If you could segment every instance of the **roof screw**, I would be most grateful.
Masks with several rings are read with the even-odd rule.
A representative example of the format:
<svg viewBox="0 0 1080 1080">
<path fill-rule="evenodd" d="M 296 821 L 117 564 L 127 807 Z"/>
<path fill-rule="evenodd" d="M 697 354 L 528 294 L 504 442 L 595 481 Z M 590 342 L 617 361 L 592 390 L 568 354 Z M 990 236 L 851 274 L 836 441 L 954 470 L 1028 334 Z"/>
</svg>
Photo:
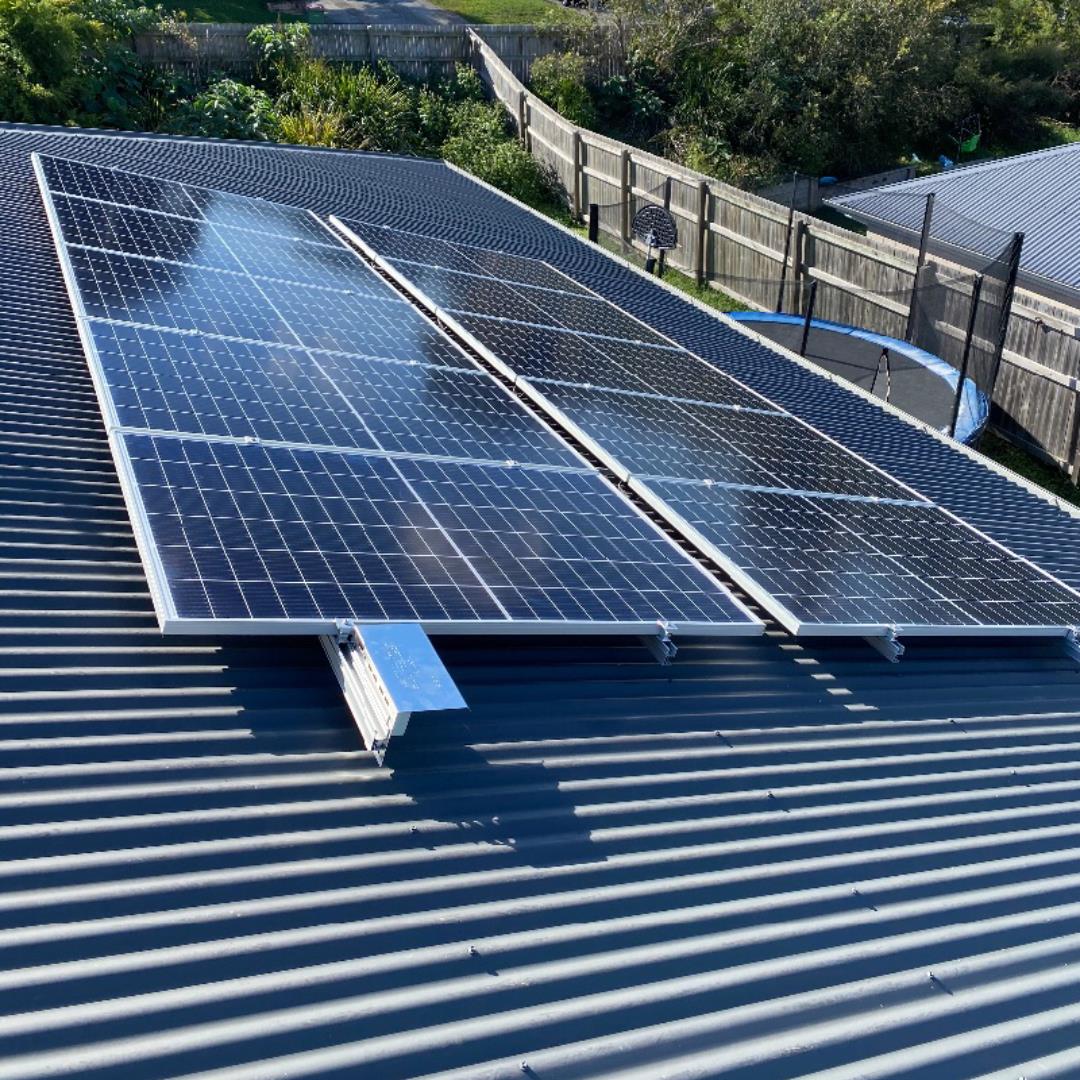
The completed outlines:
<svg viewBox="0 0 1080 1080">
<path fill-rule="evenodd" d="M 520 1071 L 527 1074 L 531 1071 L 529 1066 L 527 1062 L 523 1060 L 520 1064 Z"/>
<path fill-rule="evenodd" d="M 418 832 L 418 828 L 415 824 L 410 826 L 410 833 L 415 834 Z"/>
<path fill-rule="evenodd" d="M 469 949 L 469 955 L 473 957 L 478 956 L 478 951 L 475 945 L 470 944 Z"/>
</svg>

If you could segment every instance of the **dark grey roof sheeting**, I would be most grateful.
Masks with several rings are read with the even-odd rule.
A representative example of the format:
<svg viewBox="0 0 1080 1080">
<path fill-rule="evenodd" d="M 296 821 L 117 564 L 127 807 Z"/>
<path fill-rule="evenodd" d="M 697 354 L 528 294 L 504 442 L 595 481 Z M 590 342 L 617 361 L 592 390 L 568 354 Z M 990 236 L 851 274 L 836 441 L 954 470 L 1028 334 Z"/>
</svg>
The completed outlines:
<svg viewBox="0 0 1080 1080">
<path fill-rule="evenodd" d="M 0 276 L 0 680 L 0 1080 L 74 1074 L 85 1080 L 337 1078 L 692 1078 L 1071 1076 L 1080 1066 L 1076 1029 L 1080 946 L 1080 674 L 1055 643 L 915 641 L 899 666 L 889 666 L 862 643 L 800 647 L 781 634 L 750 642 L 686 643 L 672 668 L 659 668 L 642 648 L 618 642 L 460 640 L 439 645 L 472 710 L 415 721 L 383 771 L 363 752 L 316 644 L 159 637 L 40 208 L 28 177 L 16 171 L 2 203 Z M 1018 516 L 1017 532 L 1075 559 L 1071 518 L 892 419 L 866 441 L 992 517 Z M 478 191 L 439 167 L 346 155 L 307 155 L 182 143 L 183 154 L 219 183 L 241 181 L 221 165 L 270 153 L 313 184 L 340 170 L 353 192 L 409 191 L 403 177 L 437 175 L 429 197 L 456 229 L 452 198 Z M 814 409 L 840 427 L 883 414 L 796 367 Z M 692 338 L 717 321 L 663 295 L 654 307 Z M 585 252 L 593 278 L 644 304 L 637 279 Z M 153 142 L 62 138 L 67 147 L 113 145 L 149 164 Z M 543 245 L 548 227 L 508 213 L 498 226 Z M 755 348 L 762 377 L 795 394 L 769 351 Z M 509 206 L 483 193 L 485 222 Z"/>
<path fill-rule="evenodd" d="M 922 226 L 926 195 L 932 192 L 937 196 L 931 232 L 934 239 L 961 250 L 986 255 L 1001 253 L 1013 232 L 1024 232 L 1021 267 L 1031 288 L 1049 287 L 1052 295 L 1065 288 L 1064 299 L 1080 303 L 1080 142 L 1040 151 L 986 162 L 829 200 L 830 204 L 872 227 L 891 226 L 917 237 Z"/>
</svg>

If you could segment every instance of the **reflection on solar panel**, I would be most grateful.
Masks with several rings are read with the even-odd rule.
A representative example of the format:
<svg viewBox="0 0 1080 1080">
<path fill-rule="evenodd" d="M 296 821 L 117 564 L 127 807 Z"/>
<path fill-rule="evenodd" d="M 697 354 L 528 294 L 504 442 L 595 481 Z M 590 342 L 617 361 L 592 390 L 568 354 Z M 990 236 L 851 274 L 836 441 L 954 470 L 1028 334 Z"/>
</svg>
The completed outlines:
<svg viewBox="0 0 1080 1080">
<path fill-rule="evenodd" d="M 1080 595 L 974 530 L 788 413 L 600 298 L 583 298 L 580 286 L 542 294 L 537 284 L 556 291 L 561 274 L 539 261 L 527 272 L 522 259 L 366 224 L 332 219 L 332 223 L 475 345 L 482 354 L 689 539 L 718 562 L 794 633 L 869 634 L 888 633 L 1063 633 L 1080 623 Z M 485 269 L 501 265 L 512 266 L 512 275 Z M 611 310 L 593 318 L 591 311 L 604 305 Z"/>
<path fill-rule="evenodd" d="M 327 632 L 339 621 L 418 621 L 430 629 L 649 630 L 660 621 L 704 633 L 758 633 L 762 626 L 741 604 L 563 441 L 310 213 L 264 202 L 42 156 L 34 160 L 163 626 L 175 630 Z"/>
</svg>

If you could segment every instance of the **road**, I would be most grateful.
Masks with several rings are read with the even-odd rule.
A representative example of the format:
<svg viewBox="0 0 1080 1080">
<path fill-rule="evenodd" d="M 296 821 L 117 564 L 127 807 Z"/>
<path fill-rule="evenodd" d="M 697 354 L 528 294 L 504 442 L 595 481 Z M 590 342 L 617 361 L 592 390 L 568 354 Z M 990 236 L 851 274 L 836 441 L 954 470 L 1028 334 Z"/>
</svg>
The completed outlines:
<svg viewBox="0 0 1080 1080">
<path fill-rule="evenodd" d="M 376 25 L 460 25 L 466 21 L 460 16 L 444 10 L 425 0 L 321 0 L 325 10 L 325 23 L 362 23 Z"/>
</svg>

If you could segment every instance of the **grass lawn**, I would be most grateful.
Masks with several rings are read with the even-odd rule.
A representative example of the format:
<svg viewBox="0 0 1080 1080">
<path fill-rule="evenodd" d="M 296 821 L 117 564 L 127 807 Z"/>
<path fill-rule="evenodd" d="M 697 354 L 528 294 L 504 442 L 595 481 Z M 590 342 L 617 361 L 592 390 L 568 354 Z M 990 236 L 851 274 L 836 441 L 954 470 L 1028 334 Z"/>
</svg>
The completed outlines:
<svg viewBox="0 0 1080 1080">
<path fill-rule="evenodd" d="M 977 448 L 983 454 L 1059 497 L 1076 505 L 1080 505 L 1080 488 L 1074 486 L 1064 474 L 1057 469 L 1036 459 L 1021 449 L 991 432 L 986 432 Z"/>
<path fill-rule="evenodd" d="M 267 10 L 265 0 L 192 0 L 188 2 L 181 0 L 164 0 L 163 6 L 171 12 L 182 12 L 188 20 L 194 22 L 243 23 L 292 22 L 298 19 L 297 15 L 274 13 Z"/>
<path fill-rule="evenodd" d="M 461 16 L 468 22 L 482 24 L 531 24 L 552 13 L 556 7 L 548 0 L 432 0 L 438 7 Z M 164 0 L 165 9 L 174 12 L 182 11 L 191 22 L 223 22 L 262 23 L 281 20 L 285 22 L 296 21 L 299 16 L 274 14 L 267 10 L 264 0 L 169 0 Z"/>
<path fill-rule="evenodd" d="M 532 24 L 551 14 L 555 7 L 549 0 L 432 0 L 438 7 L 461 16 L 469 23 L 484 24 Z"/>
</svg>

